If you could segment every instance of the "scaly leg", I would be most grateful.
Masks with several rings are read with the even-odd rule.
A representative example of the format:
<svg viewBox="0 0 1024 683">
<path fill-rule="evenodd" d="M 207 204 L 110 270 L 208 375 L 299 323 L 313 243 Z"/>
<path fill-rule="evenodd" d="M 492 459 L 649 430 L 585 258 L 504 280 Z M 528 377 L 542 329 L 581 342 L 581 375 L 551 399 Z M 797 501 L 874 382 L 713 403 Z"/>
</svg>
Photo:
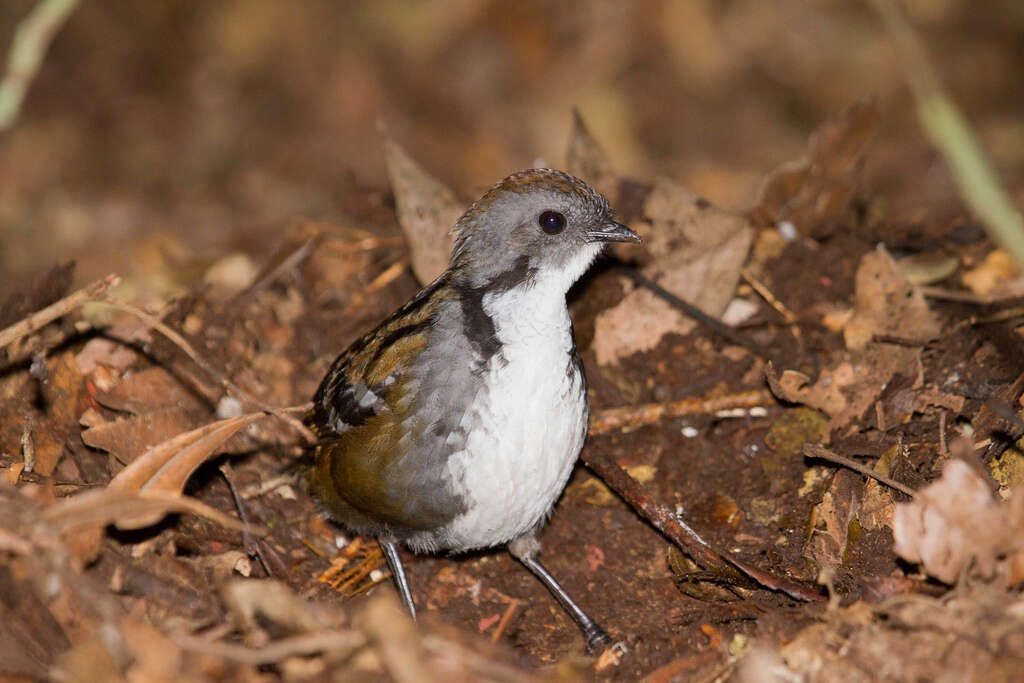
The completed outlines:
<svg viewBox="0 0 1024 683">
<path fill-rule="evenodd" d="M 601 627 L 584 612 L 536 558 L 540 545 L 531 534 L 514 540 L 508 546 L 509 552 L 532 572 L 547 588 L 556 600 L 577 624 L 583 633 L 587 652 L 592 653 L 611 643 L 611 639 Z"/>
<path fill-rule="evenodd" d="M 390 569 L 400 598 L 415 622 L 417 617 L 416 611 L 408 581 L 398 550 L 397 544 L 393 541 L 377 539 Z"/>
</svg>

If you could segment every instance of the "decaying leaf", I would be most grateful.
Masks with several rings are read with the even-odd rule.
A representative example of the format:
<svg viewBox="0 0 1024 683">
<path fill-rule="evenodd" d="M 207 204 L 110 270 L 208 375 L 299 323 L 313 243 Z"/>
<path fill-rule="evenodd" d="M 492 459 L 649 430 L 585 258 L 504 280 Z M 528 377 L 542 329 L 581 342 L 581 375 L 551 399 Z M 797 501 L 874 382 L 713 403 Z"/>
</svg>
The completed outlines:
<svg viewBox="0 0 1024 683">
<path fill-rule="evenodd" d="M 199 465 L 212 456 L 221 445 L 241 429 L 266 416 L 262 413 L 251 413 L 234 418 L 224 419 L 176 436 L 150 449 L 124 469 L 110 482 L 108 489 L 123 491 L 139 490 L 181 494 L 187 480 Z M 138 522 L 141 527 L 152 523 Z"/>
<path fill-rule="evenodd" d="M 877 105 L 874 98 L 868 97 L 852 105 L 837 119 L 825 122 L 811 135 L 805 156 L 801 159 L 781 165 L 766 178 L 757 203 L 748 213 L 756 226 L 773 226 L 783 221 L 791 223 L 799 230 L 806 233 L 817 226 L 828 226 L 850 210 L 857 186 L 857 175 L 864 146 L 878 116 Z"/>
<path fill-rule="evenodd" d="M 888 344 L 875 343 L 861 351 L 851 353 L 825 368 L 813 384 L 808 376 L 802 373 L 788 370 L 778 376 L 773 366 L 766 367 L 766 378 L 774 394 L 785 400 L 806 405 L 822 411 L 830 416 L 829 432 L 843 427 L 862 416 L 881 394 L 890 380 L 897 374 L 910 378 L 910 386 L 916 389 L 921 385 L 922 369 L 919 348 Z"/>
<path fill-rule="evenodd" d="M 928 306 L 920 290 L 909 283 L 903 272 L 881 244 L 879 248 L 863 257 L 856 273 L 855 296 L 855 314 L 843 330 L 847 348 L 854 350 L 862 349 L 876 337 L 886 337 L 898 340 L 904 344 L 923 345 L 940 334 L 939 322 Z"/>
<path fill-rule="evenodd" d="M 151 448 L 135 459 L 103 489 L 82 493 L 63 500 L 47 509 L 46 517 L 66 534 L 75 533 L 68 539 L 79 564 L 89 563 L 98 553 L 104 527 L 111 523 L 124 530 L 144 528 L 158 522 L 171 512 L 187 512 L 203 516 L 229 527 L 240 528 L 236 520 L 182 493 L 187 480 L 199 465 L 216 453 L 223 444 L 241 429 L 265 416 L 262 412 L 218 421 L 175 436 Z"/>
<path fill-rule="evenodd" d="M 109 390 L 97 393 L 97 400 L 106 407 L 138 415 L 161 409 L 176 408 L 183 410 L 201 410 L 206 407 L 204 402 L 164 368 L 155 366 L 128 375 L 118 384 Z"/>
<path fill-rule="evenodd" d="M 976 294 L 996 299 L 1020 296 L 1024 295 L 1024 277 L 1021 277 L 1021 270 L 1009 253 L 1001 249 L 994 249 L 985 258 L 981 264 L 963 273 L 962 278 L 963 284 Z"/>
<path fill-rule="evenodd" d="M 180 408 L 173 407 L 157 410 L 141 415 L 107 421 L 92 422 L 81 434 L 82 441 L 88 446 L 109 452 L 120 462 L 127 464 L 150 448 L 192 428 L 194 424 L 188 413 Z"/>
<path fill-rule="evenodd" d="M 746 218 L 718 208 L 673 182 L 665 179 L 656 182 L 646 201 L 643 212 L 648 225 L 636 225 L 653 259 L 642 272 L 666 289 L 712 316 L 721 316 L 732 298 L 752 241 L 753 231 Z M 633 353 L 654 348 L 665 334 L 672 332 L 683 335 L 692 330 L 695 323 L 647 290 L 633 290 L 615 307 L 597 315 L 593 345 L 599 364 L 613 363 Z"/>
<path fill-rule="evenodd" d="M 618 191 L 618 179 L 604 150 L 589 132 L 578 110 L 573 110 L 573 121 L 566 161 L 567 171 L 589 183 L 611 201 L 614 201 Z"/>
<path fill-rule="evenodd" d="M 850 472 L 841 470 L 837 472 L 830 487 L 825 493 L 821 502 L 814 508 L 813 517 L 815 524 L 813 528 L 808 550 L 819 569 L 836 568 L 845 564 L 851 533 L 851 525 L 857 517 L 863 497 L 864 488 L 858 476 Z"/>
<path fill-rule="evenodd" d="M 388 173 L 395 196 L 397 217 L 410 248 L 413 272 L 421 283 L 430 283 L 447 268 L 453 240 L 451 230 L 466 208 L 449 188 L 437 180 L 416 163 L 397 142 L 385 133 L 384 142 Z"/>
<path fill-rule="evenodd" d="M 65 451 L 65 443 L 70 433 L 71 428 L 82 408 L 84 389 L 84 379 L 76 364 L 73 353 L 69 351 L 53 356 L 47 360 L 40 384 L 47 411 L 44 419 L 31 426 L 32 448 L 34 452 L 33 472 L 45 476 L 51 475 Z"/>
<path fill-rule="evenodd" d="M 920 490 L 912 502 L 897 505 L 893 516 L 894 551 L 905 560 L 921 564 L 925 572 L 946 583 L 954 583 L 969 564 L 982 576 L 991 576 L 998 558 L 1009 551 L 1022 549 L 1023 520 L 1019 514 L 1011 516 L 1011 506 L 996 501 L 984 480 L 966 463 L 954 458 L 946 466 L 940 479 Z M 1018 512 L 1022 507 L 1018 504 L 1013 511 Z"/>
</svg>

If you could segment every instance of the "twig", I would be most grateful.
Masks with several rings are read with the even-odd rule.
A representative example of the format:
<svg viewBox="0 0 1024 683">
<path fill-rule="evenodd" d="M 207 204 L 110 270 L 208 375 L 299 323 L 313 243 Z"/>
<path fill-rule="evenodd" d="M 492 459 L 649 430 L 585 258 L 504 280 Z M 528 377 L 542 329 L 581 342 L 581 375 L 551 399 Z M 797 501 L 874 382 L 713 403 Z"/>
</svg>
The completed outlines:
<svg viewBox="0 0 1024 683">
<path fill-rule="evenodd" d="M 259 561 L 268 577 L 274 578 L 274 573 L 271 569 L 258 544 L 249 533 L 249 521 L 243 501 L 232 480 L 232 467 L 226 462 L 220 465 L 219 470 L 222 474 L 233 498 L 240 520 L 243 524 L 242 533 L 243 546 L 247 554 L 251 557 L 255 556 Z"/>
<path fill-rule="evenodd" d="M 658 530 L 705 569 L 730 572 L 733 567 L 763 587 L 783 592 L 794 598 L 806 601 L 817 601 L 823 598 L 818 591 L 801 583 L 763 571 L 714 548 L 702 538 L 679 517 L 653 499 L 631 475 L 599 449 L 585 449 L 581 459 L 599 478 Z"/>
<path fill-rule="evenodd" d="M 968 319 L 969 325 L 979 325 L 1002 321 L 1018 317 L 1024 315 L 1024 306 L 1017 306 L 1001 310 L 985 316 L 972 316 Z"/>
<path fill-rule="evenodd" d="M 1024 219 L 1007 195 L 968 122 L 945 92 L 939 77 L 931 65 L 926 50 L 895 0 L 869 0 L 884 23 L 904 69 L 917 103 L 917 111 L 924 133 L 943 156 L 963 199 L 978 216 L 993 239 L 1010 253 L 1019 265 L 1024 266 Z"/>
<path fill-rule="evenodd" d="M 271 406 L 238 386 L 196 352 L 189 342 L 177 332 L 164 323 L 158 318 L 132 305 L 104 295 L 100 300 L 107 305 L 137 317 L 159 332 L 178 347 L 198 366 L 220 383 L 223 387 L 266 413 L 271 414 L 290 425 L 310 444 L 316 443 L 316 436 L 299 420 L 287 414 L 286 410 Z"/>
<path fill-rule="evenodd" d="M 234 301 L 239 301 L 260 291 L 274 282 L 285 273 L 299 266 L 310 254 L 317 241 L 317 237 L 312 237 L 304 242 L 284 258 L 275 266 L 271 268 L 259 278 L 234 297 Z"/>
<path fill-rule="evenodd" d="M 51 40 L 78 4 L 78 0 L 41 0 L 29 14 L 17 26 L 9 55 L 7 72 L 0 84 L 0 132 L 10 128 L 18 116 L 28 88 L 38 71 Z"/>
<path fill-rule="evenodd" d="M 490 638 L 491 642 L 496 644 L 500 639 L 507 627 L 513 615 L 520 605 L 520 601 L 516 599 L 512 599 L 509 604 L 505 612 L 496 627 Z"/>
<path fill-rule="evenodd" d="M 226 659 L 254 666 L 276 664 L 290 657 L 300 655 L 309 655 L 321 652 L 346 653 L 366 645 L 366 637 L 355 631 L 342 631 L 328 630 L 290 637 L 275 641 L 257 648 L 251 648 L 240 645 L 218 642 L 211 642 L 202 638 L 181 634 L 171 635 L 172 640 L 184 650 Z"/>
<path fill-rule="evenodd" d="M 939 416 L 939 443 L 940 455 L 944 457 L 948 456 L 949 452 L 946 434 L 947 413 L 944 409 Z"/>
<path fill-rule="evenodd" d="M 87 302 L 103 297 L 108 290 L 120 282 L 120 276 L 111 274 L 65 297 L 45 308 L 30 315 L 0 332 L 0 349 L 4 348 L 15 341 L 40 329 L 54 320 Z"/>
<path fill-rule="evenodd" d="M 685 315 L 691 318 L 718 335 L 735 344 L 746 348 L 759 357 L 765 359 L 771 359 L 764 348 L 739 333 L 719 320 L 705 313 L 695 306 L 675 295 L 635 270 L 628 268 L 619 268 L 621 273 L 632 280 L 637 285 L 649 290 L 653 294 L 671 305 Z"/>
<path fill-rule="evenodd" d="M 952 290 L 944 288 L 931 286 L 922 286 L 918 288 L 924 296 L 935 299 L 955 301 L 980 305 L 987 305 L 1010 299 L 1015 299 L 1020 297 L 1019 293 L 1012 292 L 997 296 L 990 294 L 986 294 L 982 295 L 967 291 Z"/>
<path fill-rule="evenodd" d="M 754 275 L 748 268 L 742 267 L 740 273 L 741 275 L 756 292 L 770 305 L 778 312 L 789 325 L 796 325 L 798 321 L 795 315 L 758 279 Z"/>
<path fill-rule="evenodd" d="M 766 404 L 773 405 L 777 403 L 773 395 L 768 390 L 754 390 L 713 398 L 694 397 L 663 403 L 655 403 L 606 409 L 598 411 L 590 417 L 589 435 L 599 435 L 625 427 L 637 427 L 652 424 L 666 418 L 675 418 L 688 415 L 711 414 L 730 409 L 759 407 Z"/>
<path fill-rule="evenodd" d="M 911 497 L 915 497 L 915 491 L 905 485 L 886 476 L 880 474 L 865 465 L 836 453 L 819 445 L 809 443 L 804 445 L 803 450 L 804 455 L 809 458 L 826 460 L 846 467 L 886 485 Z"/>
</svg>

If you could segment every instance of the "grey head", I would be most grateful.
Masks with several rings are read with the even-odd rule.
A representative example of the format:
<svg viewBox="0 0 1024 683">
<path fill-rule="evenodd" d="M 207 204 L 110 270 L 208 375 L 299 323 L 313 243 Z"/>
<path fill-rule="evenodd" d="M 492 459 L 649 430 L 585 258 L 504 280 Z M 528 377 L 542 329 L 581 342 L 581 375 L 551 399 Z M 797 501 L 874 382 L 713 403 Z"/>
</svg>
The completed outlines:
<svg viewBox="0 0 1024 683">
<path fill-rule="evenodd" d="M 467 210 L 454 227 L 456 238 L 449 270 L 471 287 L 512 287 L 531 281 L 543 281 L 565 292 L 587 268 L 607 242 L 641 241 L 639 237 L 627 227 L 616 222 L 608 201 L 599 193 L 581 180 L 561 171 L 542 168 L 521 171 L 503 179 Z"/>
</svg>

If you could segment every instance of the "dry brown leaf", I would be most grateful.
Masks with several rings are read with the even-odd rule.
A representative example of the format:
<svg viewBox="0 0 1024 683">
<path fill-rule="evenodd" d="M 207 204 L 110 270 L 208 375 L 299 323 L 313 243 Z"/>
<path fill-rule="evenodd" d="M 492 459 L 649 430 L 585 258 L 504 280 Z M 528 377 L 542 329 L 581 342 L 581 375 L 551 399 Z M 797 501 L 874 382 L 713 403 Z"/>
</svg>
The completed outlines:
<svg viewBox="0 0 1024 683">
<path fill-rule="evenodd" d="M 233 615 L 237 626 L 244 632 L 259 629 L 261 624 L 274 623 L 288 631 L 315 631 L 335 625 L 327 618 L 325 613 L 313 607 L 285 584 L 274 580 L 243 580 L 235 578 L 227 582 L 220 591 L 226 605 Z"/>
<path fill-rule="evenodd" d="M 844 329 L 844 336 L 847 348 L 854 350 L 862 349 L 876 337 L 887 337 L 899 340 L 903 344 L 923 345 L 940 334 L 939 322 L 928 306 L 920 290 L 909 283 L 902 271 L 882 245 L 878 249 L 865 255 L 858 267 L 855 283 L 855 313 Z"/>
<path fill-rule="evenodd" d="M 117 475 L 109 484 L 109 489 L 126 491 L 135 490 L 158 491 L 180 494 L 189 476 L 227 440 L 241 429 L 264 417 L 264 413 L 251 413 L 234 418 L 224 419 L 176 436 L 148 450 Z"/>
<path fill-rule="evenodd" d="M 877 106 L 873 97 L 861 99 L 836 119 L 825 122 L 811 135 L 804 158 L 783 164 L 766 177 L 757 205 L 747 213 L 755 225 L 765 227 L 788 221 L 805 233 L 814 226 L 827 225 L 848 211 L 856 189 L 857 173 L 864 146 L 878 116 Z"/>
<path fill-rule="evenodd" d="M 615 173 L 603 149 L 589 132 L 578 110 L 573 110 L 573 121 L 566 161 L 566 168 L 569 173 L 578 177 L 589 183 L 611 201 L 617 196 L 619 179 Z"/>
<path fill-rule="evenodd" d="M 919 490 L 913 502 L 896 505 L 893 524 L 894 551 L 905 560 L 922 564 L 925 572 L 946 583 L 954 583 L 969 564 L 973 565 L 982 576 L 991 576 L 998 556 L 1011 548 L 1014 542 L 1014 525 L 1008 514 L 1008 506 L 996 501 L 986 483 L 968 464 L 958 459 L 948 461 L 940 479 Z"/>
<path fill-rule="evenodd" d="M 128 375 L 118 384 L 111 389 L 97 394 L 97 400 L 103 405 L 109 408 L 138 415 L 161 409 L 174 408 L 185 410 L 201 410 L 206 406 L 198 396 L 162 367 L 155 366 Z"/>
<path fill-rule="evenodd" d="M 384 141 L 388 174 L 395 197 L 397 217 L 409 244 L 413 271 L 419 281 L 424 284 L 431 282 L 447 268 L 453 241 L 451 230 L 466 208 L 450 189 L 433 177 L 413 160 L 400 145 L 385 132 Z"/>
<path fill-rule="evenodd" d="M 920 349 L 892 344 L 873 343 L 862 351 L 850 353 L 844 358 L 824 369 L 813 386 L 808 375 L 794 371 L 785 371 L 780 377 L 772 366 L 767 367 L 765 373 L 772 392 L 780 398 L 819 409 L 830 416 L 829 432 L 843 427 L 860 417 L 876 401 L 892 378 L 897 374 L 910 378 L 911 388 L 920 387 L 923 372 L 920 359 Z"/>
<path fill-rule="evenodd" d="M 101 528 L 111 523 L 121 530 L 139 529 L 154 524 L 171 512 L 189 513 L 208 518 L 228 528 L 239 530 L 246 528 L 244 524 L 200 501 L 178 493 L 156 490 L 129 491 L 106 488 L 88 491 L 66 498 L 44 510 L 42 517 L 63 534 L 88 532 L 93 526 Z"/>
<path fill-rule="evenodd" d="M 642 272 L 666 289 L 712 316 L 720 317 L 732 299 L 752 241 L 753 231 L 746 218 L 718 208 L 675 183 L 664 179 L 656 182 L 646 201 L 643 213 L 649 221 L 648 227 L 637 226 L 653 259 Z M 694 322 L 648 291 L 632 290 L 616 307 L 597 315 L 593 345 L 599 364 L 613 363 L 633 353 L 654 348 L 666 333 L 685 335 L 694 328 Z"/>
<path fill-rule="evenodd" d="M 992 249 L 979 266 L 966 271 L 961 277 L 965 286 L 979 296 L 992 296 L 992 298 L 1001 298 L 1006 296 L 1009 290 L 1012 296 L 1014 291 L 1021 291 L 1024 287 L 1024 279 L 1020 278 L 1021 270 L 1010 254 L 1000 249 Z"/>
<path fill-rule="evenodd" d="M 34 460 L 32 471 L 43 476 L 51 476 L 65 450 L 65 443 L 85 400 L 84 395 L 84 377 L 78 369 L 73 352 L 67 351 L 47 359 L 44 379 L 40 384 L 47 409 L 45 418 L 32 426 L 31 433 Z"/>
<path fill-rule="evenodd" d="M 199 501 L 182 494 L 185 484 L 195 469 L 213 455 L 224 443 L 241 429 L 265 416 L 262 412 L 218 421 L 175 436 L 151 448 L 135 459 L 103 489 L 79 494 L 63 500 L 47 509 L 47 518 L 64 533 L 78 563 L 83 565 L 93 560 L 99 551 L 104 527 L 112 523 L 124 530 L 143 528 L 155 524 L 171 512 L 186 512 L 203 516 L 231 528 L 242 528 L 238 521 Z"/>
<path fill-rule="evenodd" d="M 187 412 L 180 408 L 167 408 L 128 418 L 119 418 L 111 421 L 93 422 L 81 434 L 82 441 L 88 446 L 107 451 L 124 464 L 128 464 L 148 449 L 169 439 L 193 427 L 194 421 Z M 91 419 L 96 413 L 89 413 Z"/>
<path fill-rule="evenodd" d="M 836 474 L 829 489 L 824 494 L 821 502 L 814 508 L 813 515 L 815 522 L 808 550 L 819 570 L 829 568 L 834 569 L 843 566 L 850 538 L 850 524 L 857 518 L 863 495 L 863 488 L 859 476 L 841 469 Z"/>
</svg>

